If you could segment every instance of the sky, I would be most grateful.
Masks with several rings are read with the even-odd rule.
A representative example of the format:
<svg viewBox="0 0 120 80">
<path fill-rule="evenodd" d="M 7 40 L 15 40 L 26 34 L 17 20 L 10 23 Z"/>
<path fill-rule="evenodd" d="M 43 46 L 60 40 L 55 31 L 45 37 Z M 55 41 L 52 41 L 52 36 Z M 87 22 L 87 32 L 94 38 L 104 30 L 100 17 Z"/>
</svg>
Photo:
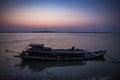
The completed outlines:
<svg viewBox="0 0 120 80">
<path fill-rule="evenodd" d="M 119 21 L 120 13 L 120 1 L 118 0 L 0 0 L 0 30 L 1 32 L 8 31 L 42 31 L 46 30 L 55 31 L 64 31 L 83 32 L 119 32 L 120 30 L 120 19 Z"/>
</svg>

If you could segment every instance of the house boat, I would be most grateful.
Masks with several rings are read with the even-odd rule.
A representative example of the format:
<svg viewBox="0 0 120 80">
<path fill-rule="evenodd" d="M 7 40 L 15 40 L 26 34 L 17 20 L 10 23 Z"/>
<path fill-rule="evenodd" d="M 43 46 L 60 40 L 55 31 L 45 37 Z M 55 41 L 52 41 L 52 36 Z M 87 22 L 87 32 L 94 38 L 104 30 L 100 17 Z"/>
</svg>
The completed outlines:
<svg viewBox="0 0 120 80">
<path fill-rule="evenodd" d="M 18 55 L 15 55 L 15 57 L 21 58 L 23 60 L 45 60 L 60 61 L 64 61 L 62 60 L 66 61 L 81 60 L 85 60 L 96 59 L 104 57 L 104 55 L 106 52 L 106 50 L 93 51 L 93 52 L 88 51 L 80 49 L 75 49 L 74 45 L 71 49 L 53 49 L 50 47 L 45 47 L 44 44 L 29 44 L 27 48 L 25 49 L 27 50 L 25 50 Z"/>
</svg>

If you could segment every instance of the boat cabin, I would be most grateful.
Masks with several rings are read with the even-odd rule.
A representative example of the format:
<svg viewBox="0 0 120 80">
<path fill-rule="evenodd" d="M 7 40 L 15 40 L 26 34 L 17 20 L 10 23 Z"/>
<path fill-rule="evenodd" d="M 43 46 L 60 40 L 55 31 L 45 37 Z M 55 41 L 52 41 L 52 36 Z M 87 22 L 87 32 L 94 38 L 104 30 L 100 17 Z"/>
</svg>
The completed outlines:
<svg viewBox="0 0 120 80">
<path fill-rule="evenodd" d="M 28 50 L 32 51 L 36 50 L 37 51 L 41 50 L 39 51 L 51 51 L 51 48 L 49 47 L 44 47 L 44 44 L 30 44 Z"/>
</svg>

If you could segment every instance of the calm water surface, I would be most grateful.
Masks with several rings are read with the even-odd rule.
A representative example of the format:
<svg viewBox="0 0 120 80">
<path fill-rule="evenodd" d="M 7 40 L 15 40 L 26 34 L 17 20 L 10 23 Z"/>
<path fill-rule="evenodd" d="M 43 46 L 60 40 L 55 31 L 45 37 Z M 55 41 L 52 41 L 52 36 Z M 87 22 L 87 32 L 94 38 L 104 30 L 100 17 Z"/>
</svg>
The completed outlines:
<svg viewBox="0 0 120 80">
<path fill-rule="evenodd" d="M 90 79 L 94 77 L 115 76 L 119 76 L 120 74 L 120 69 L 119 71 L 120 65 L 120 63 L 117 61 L 120 60 L 120 34 L 116 33 L 0 33 L 0 76 L 0 80 L 6 80 L 4 79 L 15 80 L 39 80 L 37 79 L 44 80 L 75 80 L 86 79 Z M 105 60 L 101 60 L 83 61 L 62 61 L 56 62 L 58 61 L 52 61 L 28 62 L 22 62 L 22 60 L 14 57 L 14 55 L 19 54 L 17 53 L 8 53 L 4 51 L 7 49 L 14 51 L 19 52 L 23 51 L 26 46 L 30 44 L 31 43 L 43 43 L 47 46 L 54 48 L 63 48 L 67 49 L 73 47 L 71 46 L 76 46 L 74 47 L 79 48 L 92 51 L 97 50 L 102 50 L 100 49 L 107 50 L 107 51 L 105 58 Z M 107 55 L 112 56 L 112 58 L 108 57 Z"/>
</svg>

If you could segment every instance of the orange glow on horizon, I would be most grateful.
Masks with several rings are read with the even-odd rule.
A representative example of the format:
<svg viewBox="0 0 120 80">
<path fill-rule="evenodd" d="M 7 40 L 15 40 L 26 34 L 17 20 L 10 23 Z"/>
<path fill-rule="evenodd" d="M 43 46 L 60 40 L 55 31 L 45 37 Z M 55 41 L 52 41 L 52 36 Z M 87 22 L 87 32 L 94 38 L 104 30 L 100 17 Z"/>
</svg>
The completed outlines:
<svg viewBox="0 0 120 80">
<path fill-rule="evenodd" d="M 10 20 L 11 19 L 5 20 L 4 21 L 3 25 L 4 24 L 16 26 L 25 26 L 34 27 L 32 26 L 37 27 L 64 27 L 77 26 L 88 26 L 96 23 L 94 23 L 95 21 L 90 20 L 92 21 L 77 21 L 75 22 L 76 21 L 72 22 L 67 21 L 69 22 L 65 21 L 58 21 L 60 22 L 54 21 L 55 22 L 51 21 L 44 21 L 40 20 L 42 21 L 38 20 L 40 21 L 30 20 L 16 20 L 12 19 Z"/>
<path fill-rule="evenodd" d="M 46 8 L 35 8 L 31 7 L 33 8 L 16 9 L 8 10 L 8 13 L 7 11 L 3 18 L 3 23 L 6 24 L 16 26 L 26 26 L 33 27 L 31 26 L 38 27 L 63 27 L 78 26 L 85 26 L 85 25 L 87 26 L 95 24 L 97 24 L 101 23 L 102 20 L 99 18 L 93 17 L 92 15 L 92 17 L 84 13 L 80 12 L 74 12 L 69 10 L 61 9 L 56 9 L 50 8 L 52 9 Z"/>
</svg>

